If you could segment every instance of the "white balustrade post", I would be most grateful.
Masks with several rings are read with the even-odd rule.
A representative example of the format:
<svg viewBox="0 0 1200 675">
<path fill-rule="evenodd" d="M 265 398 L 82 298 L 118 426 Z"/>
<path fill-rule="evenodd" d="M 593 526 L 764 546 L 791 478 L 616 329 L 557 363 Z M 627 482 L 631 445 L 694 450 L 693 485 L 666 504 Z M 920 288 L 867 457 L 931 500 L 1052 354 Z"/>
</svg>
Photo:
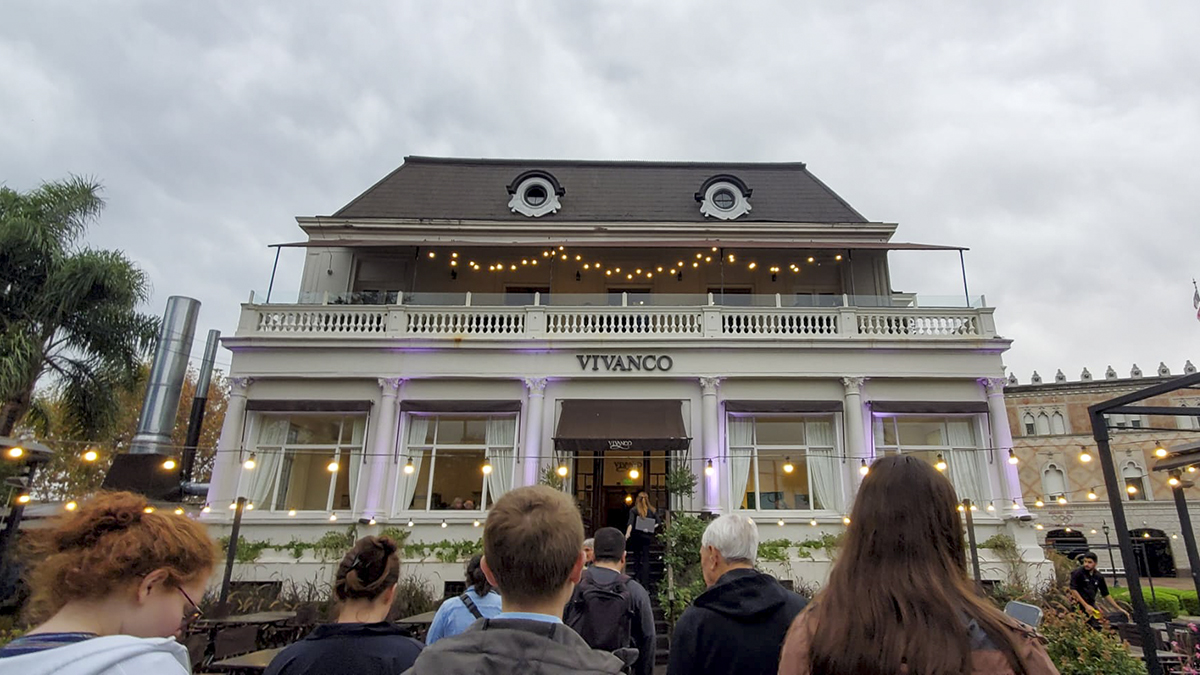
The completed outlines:
<svg viewBox="0 0 1200 675">
<path fill-rule="evenodd" d="M 849 458 L 851 477 L 860 477 L 859 470 L 862 460 L 866 460 L 869 466 L 874 460 L 874 448 L 868 448 L 866 441 L 866 426 L 862 397 L 862 387 L 867 378 L 861 377 L 846 377 L 841 379 L 845 389 L 844 398 L 844 410 L 846 437 L 846 454 Z M 859 481 L 851 478 L 851 485 L 856 487 Z M 849 509 L 849 499 L 845 507 Z"/>
<path fill-rule="evenodd" d="M 543 426 L 543 416 L 545 404 L 544 393 L 548 378 L 526 378 L 524 382 L 528 393 L 525 415 L 524 436 L 524 443 L 525 485 L 534 485 L 538 483 L 540 467 L 540 456 Z"/>
<path fill-rule="evenodd" d="M 718 392 L 720 377 L 700 377 L 699 381 L 701 388 L 702 401 L 701 410 L 703 456 L 705 460 L 704 466 L 710 459 L 718 469 L 713 476 L 704 476 L 704 502 L 706 510 L 713 512 L 720 510 L 720 487 L 728 470 L 728 463 L 720 461 L 721 453 Z"/>
<path fill-rule="evenodd" d="M 206 501 L 213 506 L 213 513 L 226 514 L 226 509 L 216 509 L 220 505 L 224 505 L 234 500 L 239 495 L 235 494 L 240 473 L 242 438 L 244 427 L 248 388 L 252 382 L 252 377 L 228 377 L 230 388 L 227 399 L 226 410 L 218 443 L 210 483 L 210 489 Z"/>
<path fill-rule="evenodd" d="M 978 381 L 984 386 L 987 396 L 989 423 L 992 438 L 990 445 L 994 448 L 995 464 L 998 468 L 1001 490 L 1006 498 L 1000 507 L 1015 515 L 1026 513 L 1017 466 L 1008 462 L 1009 450 L 1013 448 L 1013 441 L 1007 413 L 1003 391 L 1006 380 L 1000 376 L 995 378 L 982 378 Z M 1012 505 L 1013 500 L 1017 500 L 1018 508 L 1014 509 Z"/>
<path fill-rule="evenodd" d="M 403 378 L 377 378 L 381 391 L 380 401 L 374 421 L 375 433 L 370 458 L 364 457 L 365 481 L 360 478 L 360 485 L 366 484 L 365 496 L 358 500 L 362 506 L 362 516 L 368 518 L 377 518 L 384 514 L 383 504 L 387 474 L 391 465 L 388 460 L 394 454 L 397 416 L 398 391 L 403 382 Z"/>
</svg>

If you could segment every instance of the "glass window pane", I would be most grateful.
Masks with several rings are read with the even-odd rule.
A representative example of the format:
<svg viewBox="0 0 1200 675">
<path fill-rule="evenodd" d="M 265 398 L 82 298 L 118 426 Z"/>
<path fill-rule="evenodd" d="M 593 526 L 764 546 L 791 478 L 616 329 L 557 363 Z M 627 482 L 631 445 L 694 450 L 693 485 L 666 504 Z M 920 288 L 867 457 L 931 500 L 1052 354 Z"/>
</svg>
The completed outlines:
<svg viewBox="0 0 1200 675">
<path fill-rule="evenodd" d="M 449 451 L 440 451 L 436 457 L 432 493 L 433 501 L 432 509 L 439 509 L 462 508 L 466 502 L 470 501 L 477 505 L 481 502 L 484 475 L 481 470 L 486 452 L 482 449 L 466 451 L 459 450 Z"/>
<path fill-rule="evenodd" d="M 427 503 L 429 477 L 432 467 L 431 451 L 427 450 L 411 451 L 413 464 L 419 467 L 415 473 L 415 482 L 411 483 L 413 492 L 412 499 L 406 508 L 425 510 Z"/>
<path fill-rule="evenodd" d="M 877 444 L 885 446 L 894 446 L 898 445 L 898 440 L 896 435 L 895 418 L 884 418 L 880 420 L 882 424 L 882 444 L 877 440 Z M 878 435 L 876 439 L 881 438 Z"/>
<path fill-rule="evenodd" d="M 352 461 L 361 462 L 361 458 L 354 456 L 349 452 L 342 452 L 339 461 L 339 469 L 336 476 L 332 508 L 336 510 L 348 510 L 352 508 L 352 499 L 353 487 L 350 483 L 351 474 L 350 467 Z"/>
<path fill-rule="evenodd" d="M 803 456 L 776 451 L 760 451 L 758 461 L 758 483 L 761 508 L 765 510 L 778 509 L 812 509 L 812 503 L 809 487 L 807 464 Z M 791 473 L 784 470 L 789 461 L 792 467 Z"/>
<path fill-rule="evenodd" d="M 900 446 L 943 446 L 947 443 L 944 437 L 944 420 L 936 418 L 896 418 Z"/>
<path fill-rule="evenodd" d="M 291 463 L 285 463 L 286 474 L 281 476 L 281 492 L 285 492 L 283 509 L 324 511 L 327 507 L 331 480 L 331 476 L 326 467 L 331 458 L 328 454 L 322 453 L 289 452 L 292 458 Z"/>
<path fill-rule="evenodd" d="M 439 446 L 467 444 L 484 444 L 486 437 L 486 418 L 440 417 L 437 420 L 437 437 L 436 441 Z"/>
<path fill-rule="evenodd" d="M 793 417 L 761 417 L 755 419 L 755 427 L 756 435 L 755 440 L 757 445 L 786 445 L 793 446 L 805 444 L 805 432 L 803 418 Z"/>
<path fill-rule="evenodd" d="M 310 445 L 337 445 L 341 424 L 341 416 L 335 415 L 295 415 L 290 418 L 290 426 L 287 444 Z"/>
</svg>

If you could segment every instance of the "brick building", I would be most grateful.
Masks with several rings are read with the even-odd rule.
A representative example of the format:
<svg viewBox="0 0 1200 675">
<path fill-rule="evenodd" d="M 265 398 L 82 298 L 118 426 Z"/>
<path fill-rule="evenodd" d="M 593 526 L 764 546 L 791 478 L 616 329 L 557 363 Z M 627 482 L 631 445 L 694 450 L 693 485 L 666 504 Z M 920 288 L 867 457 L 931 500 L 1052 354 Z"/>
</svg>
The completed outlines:
<svg viewBox="0 0 1200 675">
<path fill-rule="evenodd" d="M 1025 504 L 1038 518 L 1038 541 L 1069 552 L 1089 547 L 1100 551 L 1107 545 L 1103 527 L 1111 525 L 1111 512 L 1087 410 L 1089 406 L 1172 379 L 1170 369 L 1161 363 L 1156 373 L 1145 375 L 1135 365 L 1127 377 L 1121 377 L 1110 366 L 1102 379 L 1096 379 L 1085 369 L 1076 381 L 1069 381 L 1060 369 L 1052 381 L 1044 381 L 1035 371 L 1031 384 L 1021 384 L 1011 375 L 1004 391 Z M 1157 447 L 1169 447 L 1200 438 L 1200 417 L 1114 415 L 1109 419 L 1117 473 L 1125 485 L 1126 518 L 1136 541 L 1145 544 L 1146 560 L 1141 564 L 1164 576 L 1188 564 L 1167 474 L 1152 472 Z M 1147 400 L 1141 406 L 1200 406 L 1200 391 L 1186 390 Z M 1200 515 L 1200 485 L 1186 488 L 1194 523 Z M 1184 374 L 1197 372 L 1190 361 L 1184 366 Z M 1109 567 L 1108 555 L 1101 553 L 1101 567 Z M 1116 545 L 1115 533 L 1110 532 L 1112 546 Z"/>
</svg>

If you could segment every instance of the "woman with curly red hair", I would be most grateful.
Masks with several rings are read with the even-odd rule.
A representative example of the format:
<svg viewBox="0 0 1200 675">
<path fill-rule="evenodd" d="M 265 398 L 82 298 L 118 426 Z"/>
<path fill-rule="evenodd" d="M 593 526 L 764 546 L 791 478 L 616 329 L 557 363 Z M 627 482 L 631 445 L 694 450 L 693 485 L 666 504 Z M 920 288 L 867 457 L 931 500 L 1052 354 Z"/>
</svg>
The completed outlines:
<svg viewBox="0 0 1200 675">
<path fill-rule="evenodd" d="M 173 673 L 183 675 L 190 672 L 188 653 L 172 637 L 199 615 L 198 603 L 216 563 L 217 551 L 204 526 L 186 517 L 152 509 L 144 498 L 129 492 L 101 493 L 72 512 L 59 517 L 49 528 L 28 531 L 29 562 L 27 566 L 34 616 L 49 617 L 26 634 L 0 649 L 0 674 L 116 675 L 130 673 Z"/>
</svg>

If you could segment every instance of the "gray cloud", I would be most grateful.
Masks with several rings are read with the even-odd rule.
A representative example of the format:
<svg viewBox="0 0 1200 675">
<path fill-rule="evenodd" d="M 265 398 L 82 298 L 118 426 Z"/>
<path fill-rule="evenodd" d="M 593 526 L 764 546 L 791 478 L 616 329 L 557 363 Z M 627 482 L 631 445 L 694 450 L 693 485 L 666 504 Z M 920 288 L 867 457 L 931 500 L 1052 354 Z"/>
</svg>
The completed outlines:
<svg viewBox="0 0 1200 675">
<path fill-rule="evenodd" d="M 638 2 L 389 3 L 351 2 L 176 3 L 133 0 L 91 3 L 20 0 L 6 4 L 0 30 L 0 181 L 19 189 L 72 172 L 94 174 L 106 182 L 109 208 L 91 237 L 96 245 L 124 248 L 153 274 L 156 313 L 170 293 L 204 300 L 202 323 L 230 332 L 249 289 L 265 290 L 273 257 L 266 244 L 302 238 L 293 216 L 331 213 L 410 155 L 801 161 L 869 218 L 900 223 L 900 239 L 966 245 L 970 287 L 996 305 L 1000 331 L 1017 341 L 1005 361 L 1025 381 L 1031 372 L 1127 371 L 1134 360 L 1148 372 L 1163 360 L 1178 373 L 1200 334 L 1190 302 L 1196 256 L 1200 139 L 1200 92 L 1195 82 L 1200 46 L 1189 33 L 1200 21 L 1200 7 L 1186 2 L 1160 4 L 1146 14 L 1121 3 L 838 3 L 827 7 L 794 3 Z M 894 254 L 896 288 L 944 296 L 962 291 L 956 255 Z M 290 292 L 299 281 L 300 254 L 283 256 L 277 287 Z"/>
</svg>

